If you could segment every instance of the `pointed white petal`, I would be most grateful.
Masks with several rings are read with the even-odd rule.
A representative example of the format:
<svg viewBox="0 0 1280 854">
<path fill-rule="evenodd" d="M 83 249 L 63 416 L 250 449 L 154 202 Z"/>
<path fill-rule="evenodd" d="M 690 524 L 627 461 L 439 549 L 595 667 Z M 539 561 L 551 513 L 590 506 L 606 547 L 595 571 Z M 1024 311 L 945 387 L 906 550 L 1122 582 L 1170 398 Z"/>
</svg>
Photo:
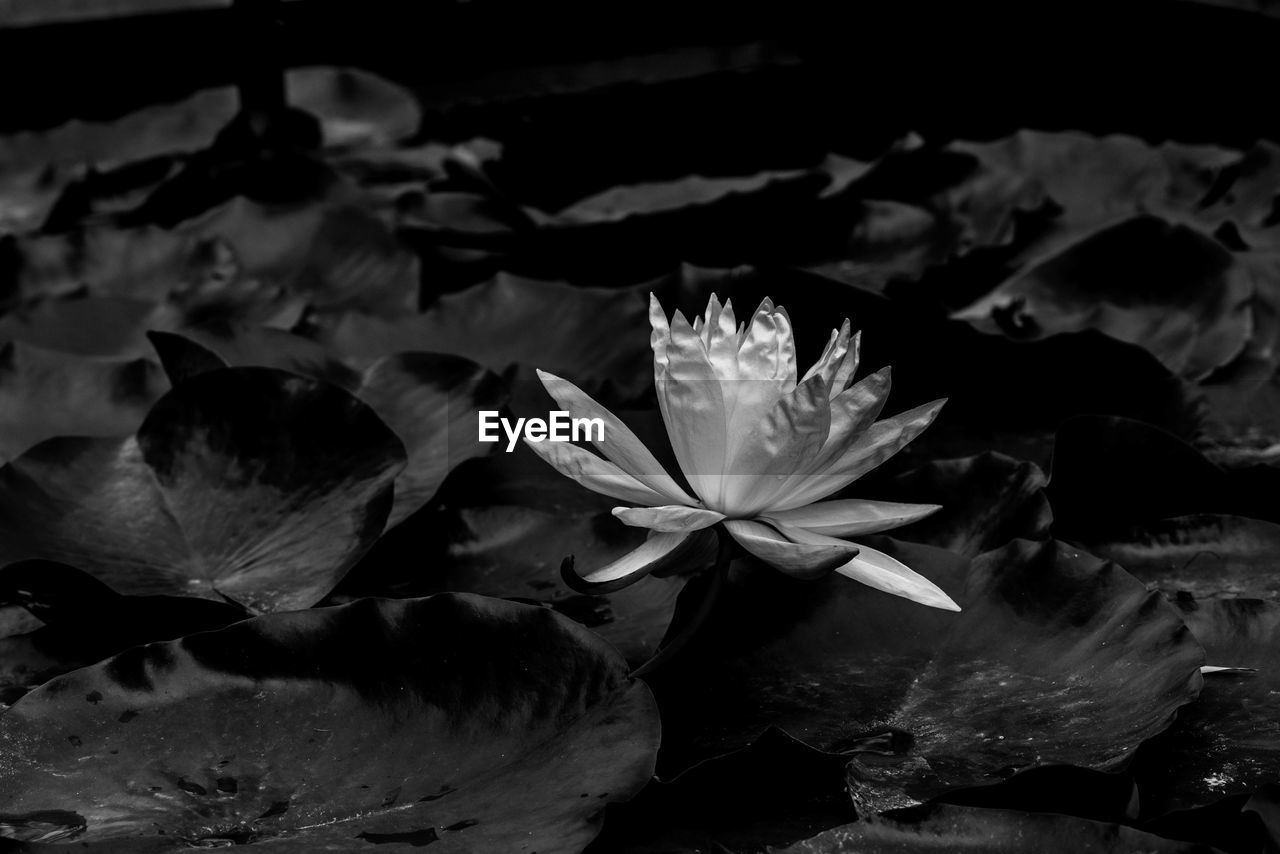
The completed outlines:
<svg viewBox="0 0 1280 854">
<path fill-rule="evenodd" d="M 729 520 L 724 523 L 727 530 L 746 550 L 760 559 L 789 575 L 801 578 L 812 578 L 819 577 L 846 562 L 857 553 L 857 547 L 850 543 L 836 540 L 820 544 L 801 544 L 788 539 L 772 527 L 755 521 L 741 520 Z"/>
<path fill-rule="evenodd" d="M 701 340 L 678 311 L 672 321 L 670 339 L 666 349 L 667 367 L 656 372 L 655 383 L 661 411 L 678 463 L 695 492 L 704 499 L 715 494 L 725 461 L 726 433 L 726 414 L 722 386 L 711 365 Z"/>
<path fill-rule="evenodd" d="M 733 425 L 740 431 L 733 445 L 734 451 L 726 470 L 719 506 L 730 514 L 741 517 L 752 517 L 767 507 L 788 476 L 802 469 L 807 461 L 816 455 L 825 443 L 830 424 L 830 409 L 824 377 L 815 376 L 803 383 L 790 394 L 783 396 L 767 414 L 748 423 Z"/>
<path fill-rule="evenodd" d="M 939 400 L 875 423 L 852 442 L 840 458 L 829 462 L 822 460 L 826 468 L 809 475 L 792 479 L 771 510 L 788 510 L 814 503 L 843 488 L 864 475 L 894 455 L 931 424 L 946 400 Z"/>
<path fill-rule="evenodd" d="M 890 594 L 906 598 L 927 606 L 952 611 L 961 611 L 960 607 L 942 590 L 926 578 L 888 555 L 865 546 L 860 546 L 860 554 L 844 565 L 839 567 L 836 571 L 854 580 Z"/>
<path fill-rule="evenodd" d="M 601 458 L 585 449 L 569 443 L 544 441 L 532 443 L 526 439 L 525 444 L 562 474 L 574 480 L 588 489 L 630 504 L 652 506 L 668 504 L 667 498 L 620 469 L 617 465 Z"/>
<path fill-rule="evenodd" d="M 664 505 L 666 506 L 636 508 L 618 507 L 612 510 L 613 515 L 629 526 L 647 528 L 662 532 L 687 532 L 707 528 L 719 522 L 725 518 L 724 514 L 702 508 L 679 505 Z"/>
<path fill-rule="evenodd" d="M 695 570 L 714 555 L 717 542 L 717 536 L 707 529 L 688 533 L 654 533 L 638 548 L 607 565 L 580 577 L 575 572 L 572 559 L 566 560 L 561 566 L 561 576 L 570 587 L 584 593 L 606 593 L 623 588 L 654 572 L 682 568 Z"/>
<path fill-rule="evenodd" d="M 832 537 L 846 537 L 881 532 L 917 521 L 941 509 L 940 505 L 928 504 L 911 504 L 883 501 L 850 499 L 824 502 L 784 511 L 767 511 L 762 518 Z"/>
<path fill-rule="evenodd" d="M 602 440 L 593 442 L 603 455 L 625 472 L 632 475 L 641 483 L 667 498 L 668 502 L 692 505 L 698 503 L 681 488 L 624 422 L 572 383 L 547 372 L 538 370 L 537 374 L 547 391 L 560 407 L 567 411 L 575 418 L 600 418 L 604 425 Z"/>
</svg>

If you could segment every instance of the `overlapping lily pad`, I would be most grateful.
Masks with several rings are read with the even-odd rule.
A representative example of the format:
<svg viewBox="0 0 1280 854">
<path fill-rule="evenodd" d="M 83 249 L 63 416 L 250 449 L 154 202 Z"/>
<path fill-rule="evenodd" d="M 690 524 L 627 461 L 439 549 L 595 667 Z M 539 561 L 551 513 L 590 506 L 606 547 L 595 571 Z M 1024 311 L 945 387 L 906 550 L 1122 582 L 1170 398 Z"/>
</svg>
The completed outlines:
<svg viewBox="0 0 1280 854">
<path fill-rule="evenodd" d="M 1008 810 L 987 810 L 939 804 L 923 820 L 903 821 L 887 818 L 873 818 L 824 832 L 807 840 L 779 850 L 779 854 L 893 854 L 916 851 L 980 851 L 986 854 L 1019 854 L 1030 851 L 1054 854 L 1213 854 L 1217 849 L 1201 844 L 1166 839 L 1126 826 L 1049 813 L 1027 813 Z"/>
<path fill-rule="evenodd" d="M 936 546 L 970 557 L 1004 545 L 1013 539 L 1045 539 L 1048 535 L 1053 516 L 1043 489 L 1047 483 L 1044 473 L 1033 463 L 994 452 L 977 456 L 933 461 L 903 473 L 874 490 L 877 497 L 908 502 L 938 504 L 942 508 L 927 518 L 897 530 L 894 538 Z"/>
<path fill-rule="evenodd" d="M 399 353 L 376 360 L 361 372 L 350 369 L 315 342 L 277 329 L 225 328 L 197 331 L 190 335 L 156 334 L 151 336 L 167 372 L 175 382 L 227 366 L 271 366 L 342 386 L 369 405 L 404 443 L 409 461 L 396 480 L 394 501 L 387 526 L 398 524 L 430 500 L 450 470 L 465 460 L 489 453 L 492 447 L 476 439 L 476 417 L 480 410 L 496 410 L 505 401 L 506 393 L 497 377 L 469 360 L 455 356 L 431 353 Z"/>
<path fill-rule="evenodd" d="M 742 746 L 772 724 L 822 750 L 862 751 L 862 786 L 876 810 L 915 802 L 951 788 L 994 782 L 1016 770 L 1046 763 L 1065 762 L 1099 770 L 1124 766 L 1140 743 L 1168 726 L 1177 710 L 1198 694 L 1203 653 L 1171 606 L 1120 569 L 1059 543 L 1018 541 L 969 562 L 945 551 L 884 541 L 898 558 L 939 585 L 965 609 L 959 614 L 937 612 L 863 588 L 837 576 L 809 584 L 746 574 L 728 588 L 723 616 L 704 633 L 710 639 L 656 683 L 667 717 L 664 766 L 669 769 Z"/>
<path fill-rule="evenodd" d="M 178 641 L 136 648 L 104 663 L 63 676 L 26 696 L 0 719 L 0 822 L 20 838 L 31 815 L 60 811 L 74 839 L 155 845 L 159 836 L 176 846 L 265 843 L 275 850 L 397 850 L 439 842 L 444 851 L 578 851 L 596 834 L 603 805 L 631 797 L 651 776 L 659 729 L 656 707 L 646 686 L 628 679 L 622 659 L 589 632 L 545 610 L 479 597 L 453 594 L 408 601 L 367 600 L 338 608 L 266 616 Z"/>
<path fill-rule="evenodd" d="M 1255 671 L 1208 673 L 1199 700 L 1182 711 L 1170 730 L 1144 748 L 1137 770 L 1146 815 L 1158 815 L 1166 811 L 1206 805 L 1226 797 L 1253 791 L 1262 785 L 1280 782 L 1280 672 L 1275 665 L 1280 653 L 1280 603 L 1241 598 L 1204 601 L 1184 599 L 1177 602 L 1181 615 L 1206 651 L 1206 664 Z"/>
<path fill-rule="evenodd" d="M 127 439 L 62 438 L 45 441 L 0 470 L 0 565 L 27 558 L 58 560 L 89 572 L 120 593 L 189 595 L 229 599 L 259 611 L 307 607 L 322 598 L 381 533 L 392 504 L 392 482 L 405 464 L 403 445 L 366 405 L 335 387 L 268 368 L 237 368 L 210 372 L 188 381 L 156 403 L 134 437 Z"/>
<path fill-rule="evenodd" d="M 124 436 L 133 433 L 153 403 L 165 389 L 165 382 L 155 365 L 144 360 L 94 360 L 73 355 L 53 353 L 15 342 L 0 345 L 0 462 L 8 461 L 43 440 L 61 435 Z"/>
</svg>

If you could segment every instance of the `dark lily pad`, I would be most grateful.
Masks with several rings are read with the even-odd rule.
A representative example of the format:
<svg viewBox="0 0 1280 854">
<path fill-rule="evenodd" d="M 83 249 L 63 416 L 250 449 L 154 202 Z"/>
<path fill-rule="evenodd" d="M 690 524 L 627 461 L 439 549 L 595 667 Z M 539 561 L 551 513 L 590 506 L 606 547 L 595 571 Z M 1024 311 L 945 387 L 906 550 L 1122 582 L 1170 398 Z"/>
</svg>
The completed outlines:
<svg viewBox="0 0 1280 854">
<path fill-rule="evenodd" d="M 1019 854 L 1029 851 L 1058 854 L 1212 854 L 1217 850 L 1206 845 L 1165 839 L 1130 827 L 1055 814 L 969 808 L 943 804 L 935 806 L 923 820 L 905 821 L 882 817 L 875 817 L 828 831 L 784 849 L 779 849 L 778 854 L 906 854 L 910 852 L 963 851 L 975 854 Z"/>
<path fill-rule="evenodd" d="M 1144 748 L 1136 767 L 1146 815 L 1207 805 L 1221 798 L 1251 792 L 1262 785 L 1280 782 L 1280 674 L 1275 665 L 1280 656 L 1280 603 L 1246 599 L 1199 601 L 1184 599 L 1176 602 L 1189 628 L 1204 647 L 1208 665 L 1256 669 L 1256 672 L 1207 673 L 1200 698 L 1181 712 L 1170 730 Z"/>
<path fill-rule="evenodd" d="M 493 446 L 477 441 L 477 411 L 499 409 L 507 397 L 499 378 L 473 362 L 457 356 L 431 353 L 401 353 L 381 358 L 359 373 L 345 366 L 314 341 L 275 329 L 223 329 L 213 332 L 200 332 L 190 338 L 172 333 L 158 333 L 151 336 L 168 374 L 175 381 L 229 365 L 267 365 L 340 385 L 368 404 L 404 443 L 409 463 L 396 479 L 394 504 L 387 525 L 395 526 L 430 500 L 450 470 L 464 460 L 488 454 Z"/>
<path fill-rule="evenodd" d="M 777 729 L 769 729 L 752 745 L 732 754 L 701 764 L 673 780 L 655 780 L 632 802 L 610 807 L 604 831 L 586 854 L 656 854 L 675 851 L 761 851 L 767 846 L 799 841 L 819 831 L 849 822 L 857 817 L 844 785 L 846 757 L 814 750 Z"/>
<path fill-rule="evenodd" d="M 609 511 L 617 502 L 584 489 L 560 475 L 522 445 L 515 453 L 473 460 L 456 469 L 439 493 L 437 505 L 382 540 L 337 591 L 344 597 L 371 595 L 415 596 L 448 591 L 462 591 L 544 604 L 582 623 L 615 645 L 634 665 L 649 660 L 668 631 L 687 576 L 651 577 L 608 595 L 582 595 L 572 590 L 561 580 L 560 563 L 570 555 L 583 569 L 603 566 L 642 545 L 646 531 L 621 524 Z"/>
<path fill-rule="evenodd" d="M 16 342 L 0 345 L 0 463 L 12 459 L 45 439 L 67 435 L 96 436 L 128 436 L 135 431 L 154 401 L 165 391 L 166 383 L 154 364 L 141 359 L 125 361 L 92 359 L 46 351 Z"/>
<path fill-rule="evenodd" d="M 1083 542 L 1102 542 L 1125 535 L 1130 529 L 1174 517 L 1202 514 L 1228 514 L 1280 523 L 1280 508 L 1274 497 L 1280 489 L 1280 471 L 1262 464 L 1224 470 L 1181 439 L 1155 426 L 1126 418 L 1082 416 L 1064 422 L 1056 435 L 1048 494 L 1054 515 L 1054 532 L 1060 538 Z"/>
<path fill-rule="evenodd" d="M 1230 251 L 1210 235 L 1151 216 L 1140 216 L 1107 226 L 1053 254 L 1036 260 L 988 295 L 955 316 L 975 323 L 982 330 L 1023 339 L 1037 339 L 1091 328 L 1149 350 L 1174 372 L 1197 379 L 1240 356 L 1253 330 L 1252 303 L 1259 279 L 1276 276 L 1273 260 Z"/>
<path fill-rule="evenodd" d="M 1084 547 L 1101 557 L 1116 561 L 1137 578 L 1169 595 L 1188 593 L 1198 600 L 1228 597 L 1246 597 L 1280 599 L 1280 524 L 1240 516 L 1201 514 L 1167 519 L 1142 525 L 1112 537 L 1084 542 Z"/>
<path fill-rule="evenodd" d="M 230 599 L 257 611 L 306 607 L 321 599 L 380 535 L 392 503 L 392 481 L 405 464 L 403 445 L 367 406 L 335 387 L 271 369 L 237 368 L 204 373 L 170 392 L 154 406 L 134 437 L 125 440 L 66 438 L 47 441 L 0 469 L 0 565 L 26 558 L 57 560 L 83 569 L 121 593 L 189 595 Z"/>
<path fill-rule="evenodd" d="M 1053 515 L 1043 490 L 1048 480 L 1036 464 L 993 452 L 976 456 L 931 462 L 907 471 L 871 490 L 877 498 L 907 502 L 939 504 L 942 509 L 920 521 L 896 530 L 894 538 L 936 546 L 970 557 L 1002 546 L 1014 539 L 1043 539 L 1048 537 Z"/>
<path fill-rule="evenodd" d="M 359 69 L 318 66 L 291 69 L 285 74 L 286 97 L 291 106 L 316 115 L 320 120 L 325 144 L 329 146 L 384 145 L 409 136 L 416 132 L 421 119 L 421 112 L 417 102 L 408 90 L 376 75 Z"/>
<path fill-rule="evenodd" d="M 648 342 L 647 295 L 636 290 L 586 288 L 501 274 L 494 279 L 455 294 L 442 295 L 425 313 L 392 321 L 351 313 L 342 316 L 328 331 L 325 342 L 349 358 L 368 361 L 399 352 L 419 351 L 458 354 L 499 373 L 516 364 L 546 370 L 590 388 L 609 382 L 625 394 L 635 394 L 652 380 L 651 355 Z"/>
<path fill-rule="evenodd" d="M 9 705 L 25 692 L 55 676 L 101 660 L 138 644 L 174 639 L 195 632 L 220 628 L 248 617 L 244 610 L 226 602 L 179 596 L 123 596 L 77 569 L 48 561 L 34 560 L 15 563 L 0 569 L 0 599 L 21 601 L 34 624 L 22 633 L 0 630 L 0 701 Z"/>
<path fill-rule="evenodd" d="M 942 587 L 964 610 L 956 615 L 928 609 L 833 576 L 813 584 L 784 580 L 776 573 L 743 573 L 728 587 L 720 614 L 688 656 L 654 678 L 665 713 L 664 766 L 668 769 L 739 748 L 773 724 L 822 751 L 862 751 L 862 784 L 877 809 L 908 805 L 953 788 L 993 783 L 1024 767 L 1063 762 L 1104 771 L 1124 766 L 1142 741 L 1166 729 L 1177 709 L 1196 698 L 1204 655 L 1170 604 L 1115 566 L 1056 542 L 1018 541 L 969 561 L 938 549 L 880 540 L 900 560 Z"/>
<path fill-rule="evenodd" d="M 292 850 L 390 850 L 381 843 L 428 844 L 459 852 L 580 850 L 597 833 L 603 805 L 633 796 L 651 776 L 659 731 L 657 709 L 646 686 L 628 679 L 622 658 L 586 630 L 545 610 L 469 595 L 444 595 L 409 601 L 365 600 L 348 606 L 261 617 L 178 641 L 135 648 L 104 663 L 60 677 L 26 696 L 1 718 L 0 820 L 56 810 L 77 814 L 86 826 L 78 840 L 137 840 L 144 845 L 159 836 L 196 845 L 264 841 Z"/>
</svg>

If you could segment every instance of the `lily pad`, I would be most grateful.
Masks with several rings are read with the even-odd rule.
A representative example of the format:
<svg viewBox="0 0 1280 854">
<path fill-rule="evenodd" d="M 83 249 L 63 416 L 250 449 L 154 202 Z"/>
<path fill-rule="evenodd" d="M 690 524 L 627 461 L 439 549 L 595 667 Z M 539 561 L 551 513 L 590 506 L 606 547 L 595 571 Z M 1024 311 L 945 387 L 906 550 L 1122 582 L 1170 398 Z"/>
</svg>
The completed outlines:
<svg viewBox="0 0 1280 854">
<path fill-rule="evenodd" d="M 257 611 L 306 607 L 321 599 L 380 535 L 392 503 L 392 482 L 405 463 L 403 445 L 367 406 L 335 387 L 271 369 L 237 368 L 210 372 L 182 384 L 158 401 L 133 437 L 126 439 L 62 438 L 45 441 L 0 470 L 0 565 L 29 557 L 56 560 L 83 569 L 121 593 L 190 595 L 235 601 Z"/>
<path fill-rule="evenodd" d="M 1277 276 L 1275 262 L 1268 257 L 1234 253 L 1207 234 L 1151 216 L 1140 216 L 1105 227 L 1045 257 L 1039 257 L 994 291 L 955 315 L 985 331 L 1028 340 L 1091 329 L 1149 350 L 1174 372 L 1197 380 L 1241 355 L 1253 331 L 1252 302 L 1260 280 Z"/>
<path fill-rule="evenodd" d="M 324 141 L 327 146 L 383 145 L 408 137 L 417 131 L 422 113 L 416 100 L 408 90 L 374 74 L 360 69 L 318 66 L 288 69 L 285 76 L 286 97 L 291 106 L 311 113 L 320 118 Z"/>
<path fill-rule="evenodd" d="M 197 845 L 263 842 L 289 850 L 387 850 L 382 843 L 429 845 L 460 852 L 580 850 L 597 832 L 603 805 L 631 797 L 651 776 L 659 731 L 657 709 L 646 686 L 628 679 L 622 658 L 586 630 L 541 609 L 474 596 L 450 594 L 409 601 L 367 600 L 336 608 L 266 616 L 172 642 L 138 647 L 101 664 L 60 677 L 24 697 L 0 719 L 0 819 L 56 810 L 76 815 L 85 826 L 77 841 L 170 839 Z"/>
<path fill-rule="evenodd" d="M 541 368 L 591 388 L 609 381 L 624 394 L 634 394 L 652 380 L 651 355 L 648 342 L 647 300 L 639 290 L 576 287 L 555 282 L 528 279 L 504 273 L 459 293 L 443 295 L 423 314 L 390 321 L 350 312 L 328 327 L 322 339 L 340 353 L 355 360 L 370 361 L 396 352 L 421 351 L 461 355 L 499 373 L 514 365 Z"/>
<path fill-rule="evenodd" d="M 92 359 L 50 352 L 16 342 L 0 345 L 0 463 L 12 459 L 45 439 L 65 435 L 96 436 L 127 436 L 135 431 L 152 404 L 165 391 L 165 381 L 155 365 L 142 359 L 125 361 Z"/>
<path fill-rule="evenodd" d="M 476 439 L 476 412 L 499 409 L 507 396 L 498 378 L 475 363 L 461 357 L 430 353 L 401 353 L 379 359 L 360 373 L 348 368 L 313 341 L 275 329 L 223 329 L 215 333 L 197 333 L 198 339 L 212 346 L 212 350 L 182 335 L 160 333 L 152 336 L 165 368 L 174 381 L 227 366 L 268 365 L 342 386 L 370 406 L 404 443 L 409 463 L 396 479 L 394 503 L 388 521 L 388 528 L 398 524 L 429 501 L 452 468 L 467 459 L 488 454 L 493 447 Z"/>
<path fill-rule="evenodd" d="M 447 591 L 462 591 L 544 604 L 585 625 L 615 645 L 631 663 L 639 665 L 653 656 L 668 630 L 687 580 L 686 576 L 649 577 L 622 590 L 600 595 L 582 595 L 570 589 L 561 578 L 560 563 L 571 555 L 581 567 L 602 567 L 638 547 L 644 540 L 644 530 L 621 524 L 610 512 L 616 502 L 583 489 L 557 473 L 523 445 L 515 452 L 470 461 L 456 469 L 438 495 L 438 505 L 382 540 L 337 591 L 344 596 L 379 595 L 414 596 Z"/>
<path fill-rule="evenodd" d="M 996 782 L 1017 770 L 1060 761 L 1103 771 L 1124 766 L 1142 741 L 1167 728 L 1177 709 L 1194 699 L 1200 688 L 1203 653 L 1170 605 L 1118 568 L 1056 542 L 1017 541 L 970 561 L 940 550 L 882 540 L 895 557 L 943 588 L 964 610 L 956 615 L 919 607 L 833 576 L 815 583 L 786 581 L 776 574 L 745 574 L 729 586 L 720 618 L 703 630 L 704 642 L 655 682 L 665 715 L 664 767 L 670 769 L 741 747 L 773 724 L 820 750 L 874 752 L 864 760 L 864 785 L 880 809 L 912 804 L 953 788 Z"/>
<path fill-rule="evenodd" d="M 1172 518 L 1142 525 L 1122 534 L 1082 544 L 1090 551 L 1118 563 L 1140 580 L 1168 595 L 1189 594 L 1198 599 L 1246 597 L 1280 599 L 1280 524 L 1240 516 L 1201 514 Z"/>
<path fill-rule="evenodd" d="M 1200 699 L 1182 711 L 1169 731 L 1145 747 L 1136 769 L 1146 815 L 1157 815 L 1170 810 L 1204 806 L 1225 797 L 1252 792 L 1260 786 L 1280 782 L 1280 673 L 1274 665 L 1280 655 L 1280 603 L 1246 599 L 1199 601 L 1184 599 L 1176 603 L 1188 626 L 1204 647 L 1208 665 L 1253 669 L 1257 672 L 1229 672 L 1206 674 Z"/>
<path fill-rule="evenodd" d="M 970 557 L 1002 546 L 1014 539 L 1043 539 L 1048 537 L 1053 516 L 1043 489 L 1048 480 L 1036 464 L 994 452 L 971 457 L 934 461 L 904 472 L 873 491 L 878 498 L 916 503 L 939 504 L 941 509 L 923 520 L 898 529 L 894 538 L 936 546 Z"/>
<path fill-rule="evenodd" d="M 1049 813 L 1028 813 L 1010 810 L 988 810 L 942 804 L 933 808 L 924 820 L 904 821 L 883 817 L 875 817 L 828 831 L 784 849 L 779 849 L 778 854 L 897 854 L 916 851 L 970 851 L 983 854 L 1019 854 L 1029 851 L 1057 854 L 1212 854 L 1218 850 L 1205 845 L 1166 839 L 1126 826 Z"/>
</svg>

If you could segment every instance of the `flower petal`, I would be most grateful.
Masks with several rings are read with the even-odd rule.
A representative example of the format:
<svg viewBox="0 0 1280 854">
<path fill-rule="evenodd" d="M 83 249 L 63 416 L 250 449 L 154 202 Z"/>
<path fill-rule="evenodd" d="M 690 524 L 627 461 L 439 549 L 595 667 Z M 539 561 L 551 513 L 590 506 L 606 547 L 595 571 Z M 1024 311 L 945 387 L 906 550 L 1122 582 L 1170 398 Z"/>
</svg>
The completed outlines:
<svg viewBox="0 0 1280 854">
<path fill-rule="evenodd" d="M 830 397 L 834 398 L 846 389 L 858 366 L 861 336 L 860 332 L 850 338 L 850 322 L 846 319 L 838 330 L 834 330 L 823 353 L 819 359 L 802 378 L 801 382 L 820 375 L 826 381 Z"/>
<path fill-rule="evenodd" d="M 692 505 L 698 503 L 682 489 L 623 421 L 572 383 L 542 370 L 538 370 L 537 374 L 547 391 L 559 406 L 576 418 L 600 418 L 604 425 L 602 440 L 592 442 L 605 457 L 641 483 L 662 495 L 670 502 Z"/>
<path fill-rule="evenodd" d="M 538 455 L 564 475 L 593 491 L 632 504 L 654 506 L 668 504 L 667 498 L 644 484 L 612 463 L 597 456 L 584 448 L 565 442 L 531 442 L 525 439 L 525 444 Z"/>
<path fill-rule="evenodd" d="M 884 501 L 851 499 L 825 502 L 788 510 L 764 513 L 762 518 L 827 536 L 844 537 L 881 532 L 917 521 L 941 509 L 941 504 L 912 504 Z"/>
<path fill-rule="evenodd" d="M 891 369 L 886 367 L 866 377 L 831 400 L 831 427 L 826 445 L 814 462 L 813 471 L 820 471 L 827 463 L 840 457 L 856 437 L 871 426 L 882 411 L 891 390 Z"/>
<path fill-rule="evenodd" d="M 748 423 L 733 425 L 740 431 L 734 444 L 735 449 L 721 481 L 721 494 L 717 497 L 718 506 L 734 516 L 751 517 L 765 509 L 789 476 L 804 469 L 806 461 L 818 454 L 826 440 L 830 424 L 830 406 L 826 385 L 822 376 L 815 376 L 804 382 L 791 393 L 782 397 L 767 414 Z"/>
<path fill-rule="evenodd" d="M 695 492 L 703 499 L 715 493 L 719 477 L 724 469 L 726 438 L 726 413 L 722 387 L 709 361 L 702 342 L 682 315 L 678 311 L 671 324 L 671 333 L 665 349 L 665 367 L 655 362 L 655 383 L 661 411 L 678 463 Z"/>
<path fill-rule="evenodd" d="M 602 568 L 597 569 L 582 577 L 575 572 L 573 557 L 566 558 L 561 565 L 561 577 L 572 590 L 587 594 L 607 593 L 622 589 L 652 573 L 682 568 L 695 569 L 714 556 L 718 538 L 712 531 L 704 529 L 687 533 L 654 533 L 639 547 Z"/>
<path fill-rule="evenodd" d="M 842 566 L 836 567 L 836 572 L 881 591 L 906 598 L 921 604 L 946 610 L 959 611 L 959 606 L 942 590 L 926 578 L 888 555 L 864 545 L 858 544 L 859 553 Z M 778 528 L 788 539 L 816 547 L 826 544 L 849 544 L 845 541 L 839 540 L 789 525 L 779 525 Z"/>
<path fill-rule="evenodd" d="M 926 578 L 883 552 L 861 545 L 859 554 L 845 565 L 837 568 L 837 572 L 859 582 L 887 593 L 905 598 L 927 606 L 957 612 L 962 610 L 947 594 Z"/>
<path fill-rule="evenodd" d="M 738 543 L 756 557 L 787 574 L 795 577 L 807 579 L 820 577 L 848 561 L 857 554 L 857 547 L 850 543 L 829 538 L 830 542 L 815 545 L 798 543 L 786 538 L 774 528 L 756 521 L 742 520 L 729 520 L 724 523 L 726 528 Z"/>
<path fill-rule="evenodd" d="M 789 479 L 787 490 L 771 510 L 776 511 L 793 509 L 816 502 L 853 482 L 891 457 L 929 426 L 945 402 L 943 398 L 876 423 L 858 436 L 837 460 L 830 462 L 822 461 L 826 466 L 825 470 Z"/>
<path fill-rule="evenodd" d="M 613 515 L 629 526 L 647 528 L 662 532 L 688 532 L 710 527 L 724 519 L 724 514 L 711 510 L 680 505 L 664 505 L 666 506 L 636 508 L 618 507 L 612 510 Z"/>
<path fill-rule="evenodd" d="M 670 330 L 666 315 L 656 296 L 651 291 L 650 295 L 649 316 L 651 327 L 650 345 L 654 353 L 655 367 L 655 376 L 659 370 L 665 370 L 667 364 L 666 351 L 670 336 Z"/>
</svg>

